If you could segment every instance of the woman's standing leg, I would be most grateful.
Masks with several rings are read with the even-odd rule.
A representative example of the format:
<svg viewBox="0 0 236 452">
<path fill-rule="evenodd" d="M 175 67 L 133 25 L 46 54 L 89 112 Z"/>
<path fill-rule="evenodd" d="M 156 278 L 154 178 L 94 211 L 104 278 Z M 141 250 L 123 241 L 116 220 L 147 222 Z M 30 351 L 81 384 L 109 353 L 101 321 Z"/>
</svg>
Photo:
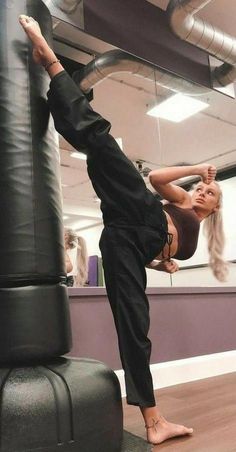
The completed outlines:
<svg viewBox="0 0 236 452">
<path fill-rule="evenodd" d="M 155 402 L 151 375 L 149 365 L 151 350 L 151 343 L 147 336 L 149 328 L 149 304 L 145 293 L 146 283 L 146 273 L 144 267 L 144 257 L 139 248 L 139 241 L 142 242 L 141 234 L 128 230 L 111 227 L 106 227 L 103 232 L 100 243 L 103 259 L 104 272 L 107 292 L 111 306 L 117 331 L 120 354 L 123 368 L 125 372 L 125 377 L 127 396 L 127 403 L 140 406 L 155 406 Z M 135 234 L 135 241 L 133 236 Z"/>
</svg>

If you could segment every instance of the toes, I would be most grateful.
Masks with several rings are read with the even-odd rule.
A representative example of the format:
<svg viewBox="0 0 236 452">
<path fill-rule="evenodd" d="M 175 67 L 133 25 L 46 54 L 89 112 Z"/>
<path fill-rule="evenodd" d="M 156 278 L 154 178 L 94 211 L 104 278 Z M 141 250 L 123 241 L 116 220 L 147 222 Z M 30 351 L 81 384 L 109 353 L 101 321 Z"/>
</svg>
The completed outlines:
<svg viewBox="0 0 236 452">
<path fill-rule="evenodd" d="M 20 15 L 19 18 L 19 22 L 24 26 L 28 24 L 29 20 L 28 16 L 24 15 Z"/>
<path fill-rule="evenodd" d="M 25 21 L 25 16 L 24 15 L 20 15 L 19 18 L 19 20 L 21 23 Z"/>
<path fill-rule="evenodd" d="M 24 15 L 23 14 L 19 16 L 19 20 L 22 25 L 28 25 L 33 22 L 36 22 L 34 18 L 26 15 Z"/>
<path fill-rule="evenodd" d="M 181 434 L 185 435 L 186 434 L 192 434 L 193 432 L 193 428 L 191 428 L 183 427 L 182 430 Z"/>
</svg>

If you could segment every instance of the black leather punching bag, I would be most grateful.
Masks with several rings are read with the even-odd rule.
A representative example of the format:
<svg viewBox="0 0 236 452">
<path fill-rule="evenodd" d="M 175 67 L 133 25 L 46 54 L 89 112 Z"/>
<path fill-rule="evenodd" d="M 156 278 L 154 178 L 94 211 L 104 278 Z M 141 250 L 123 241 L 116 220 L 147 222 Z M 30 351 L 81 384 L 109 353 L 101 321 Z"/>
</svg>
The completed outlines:
<svg viewBox="0 0 236 452">
<path fill-rule="evenodd" d="M 48 9 L 41 0 L 0 0 L 0 222 L 0 452 L 120 452 L 122 439 L 122 410 L 119 383 L 114 372 L 101 363 L 87 359 L 69 359 L 58 356 L 70 350 L 71 336 L 67 294 L 67 287 L 62 283 L 65 276 L 58 147 L 54 128 L 50 121 L 46 98 L 49 80 L 45 70 L 33 64 L 29 42 L 18 22 L 18 15 L 23 14 L 33 16 L 39 23 L 45 36 L 51 42 L 51 19 Z"/>
<path fill-rule="evenodd" d="M 29 41 L 18 22 L 19 14 L 23 13 L 36 18 L 49 42 L 51 38 L 51 18 L 48 10 L 41 0 L 1 0 L 0 9 L 0 231 L 0 362 L 39 359 L 60 355 L 69 351 L 71 346 L 71 337 L 66 287 L 62 283 L 65 273 L 61 197 L 59 173 L 59 156 L 57 136 L 49 115 L 46 99 L 46 94 L 49 84 L 48 76 L 42 67 L 35 68 Z"/>
</svg>

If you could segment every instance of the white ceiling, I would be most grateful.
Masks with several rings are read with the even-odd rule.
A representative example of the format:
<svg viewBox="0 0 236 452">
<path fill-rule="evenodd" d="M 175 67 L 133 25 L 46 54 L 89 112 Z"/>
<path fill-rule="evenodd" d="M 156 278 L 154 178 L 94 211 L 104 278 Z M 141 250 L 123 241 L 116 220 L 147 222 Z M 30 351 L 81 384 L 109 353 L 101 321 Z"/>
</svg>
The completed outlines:
<svg viewBox="0 0 236 452">
<path fill-rule="evenodd" d="M 94 88 L 94 99 L 92 107 L 107 118 L 112 124 L 112 133 L 115 138 L 122 137 L 123 143 L 123 150 L 132 161 L 143 160 L 143 166 L 152 169 L 160 166 L 173 165 L 184 162 L 192 164 L 203 162 L 210 162 L 216 165 L 218 169 L 236 164 L 236 100 L 213 91 L 206 95 L 200 97 L 211 105 L 205 111 L 177 124 L 162 120 L 157 120 L 146 115 L 147 110 L 156 100 L 167 93 L 165 89 L 155 86 L 154 83 L 128 74 L 122 74 L 109 78 Z M 67 186 L 63 187 L 64 213 L 70 217 L 64 223 L 76 228 L 82 228 L 101 221 L 99 206 L 94 193 L 86 171 L 86 162 L 69 157 L 71 148 L 61 137 L 60 142 L 62 184 Z M 236 9 L 236 0 L 214 0 L 201 11 L 201 16 L 218 27 L 236 37 L 235 25 Z M 169 0 L 148 0 L 153 4 L 165 9 Z"/>
</svg>

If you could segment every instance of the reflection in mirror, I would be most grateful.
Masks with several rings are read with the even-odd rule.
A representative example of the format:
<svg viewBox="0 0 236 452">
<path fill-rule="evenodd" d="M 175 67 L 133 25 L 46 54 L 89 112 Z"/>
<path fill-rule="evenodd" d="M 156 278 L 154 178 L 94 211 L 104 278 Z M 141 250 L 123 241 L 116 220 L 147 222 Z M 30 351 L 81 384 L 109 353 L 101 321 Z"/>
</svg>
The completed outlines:
<svg viewBox="0 0 236 452">
<path fill-rule="evenodd" d="M 152 117 L 146 114 L 152 108 L 175 93 L 157 83 L 158 74 L 153 70 L 152 77 L 146 78 L 126 73 L 113 74 L 105 79 L 93 88 L 93 99 L 91 103 L 92 107 L 111 122 L 112 126 L 111 133 L 122 145 L 123 151 L 133 163 L 141 174 L 148 188 L 154 190 L 149 181 L 148 175 L 151 170 L 172 166 L 193 165 L 204 163 L 215 165 L 219 171 L 225 168 L 231 167 L 234 163 L 236 153 L 234 146 L 236 135 L 236 125 L 232 120 L 235 115 L 236 106 L 234 100 L 223 95 L 213 91 L 194 97 L 208 105 L 204 110 L 178 123 L 165 119 Z M 98 243 L 103 226 L 98 200 L 88 177 L 86 169 L 86 161 L 72 156 L 73 148 L 60 136 L 62 183 L 64 203 L 65 225 L 76 230 L 87 240 L 88 254 L 92 256 L 101 256 Z M 208 254 L 201 231 L 198 249 L 192 258 L 183 262 L 179 262 L 181 270 L 173 275 L 147 270 L 149 286 L 192 285 L 222 285 L 212 275 L 209 269 L 205 265 L 208 260 Z M 234 189 L 235 179 L 230 180 L 221 183 L 224 194 L 224 216 L 227 232 L 234 230 L 229 222 L 230 215 L 227 210 L 229 191 Z M 236 258 L 227 252 L 231 247 L 229 243 L 229 234 L 227 233 L 226 258 L 231 260 Z M 233 285 L 233 265 L 231 265 L 229 278 L 226 284 Z M 186 181 L 181 179 L 175 183 L 182 186 Z"/>
</svg>

